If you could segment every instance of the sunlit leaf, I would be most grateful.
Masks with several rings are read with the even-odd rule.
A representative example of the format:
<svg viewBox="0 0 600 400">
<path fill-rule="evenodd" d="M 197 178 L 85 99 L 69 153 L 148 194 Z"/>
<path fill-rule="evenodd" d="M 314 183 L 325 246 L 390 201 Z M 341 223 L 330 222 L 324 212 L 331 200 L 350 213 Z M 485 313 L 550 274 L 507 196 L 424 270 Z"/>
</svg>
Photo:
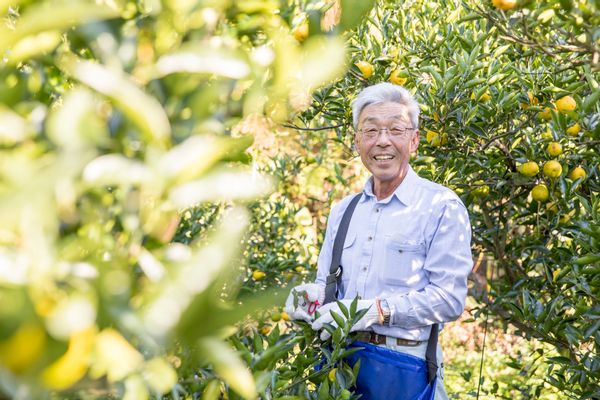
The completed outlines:
<svg viewBox="0 0 600 400">
<path fill-rule="evenodd" d="M 26 11 L 19 19 L 15 30 L 11 30 L 3 24 L 0 27 L 0 53 L 2 53 L 9 47 L 18 41 L 25 37 L 47 31 L 64 30 L 85 22 L 113 18 L 119 15 L 118 11 L 103 4 L 98 4 L 92 1 L 63 0 L 61 1 L 46 1 L 30 6 Z"/>
<path fill-rule="evenodd" d="M 245 201 L 251 200 L 269 193 L 273 188 L 271 180 L 267 177 L 256 172 L 232 169 L 225 169 L 213 172 L 200 179 L 178 186 L 172 189 L 169 195 L 169 199 L 178 207 L 182 208 L 189 207 L 198 203 L 230 200 Z"/>
<path fill-rule="evenodd" d="M 199 349 L 202 353 L 213 365 L 217 373 L 238 393 L 245 398 L 250 399 L 256 399 L 257 395 L 254 382 L 252 375 L 248 369 L 239 358 L 234 350 L 218 339 L 210 338 L 204 338 L 199 341 Z"/>
<path fill-rule="evenodd" d="M 17 42 L 10 51 L 7 61 L 8 65 L 15 65 L 21 62 L 32 58 L 36 56 L 45 54 L 55 49 L 59 45 L 61 38 L 60 32 L 56 31 L 49 31 L 26 37 Z"/>
<path fill-rule="evenodd" d="M 139 161 L 127 158 L 119 154 L 106 154 L 98 157 L 87 164 L 83 172 L 83 177 L 84 181 L 91 185 L 98 185 L 102 186 L 111 185 L 126 185 L 139 184 L 151 180 L 154 176 L 149 168 Z"/>
<path fill-rule="evenodd" d="M 121 71 L 113 70 L 100 64 L 88 61 L 79 60 L 72 56 L 63 56 L 59 63 L 60 67 L 83 83 L 111 99 L 140 129 L 152 142 L 163 144 L 170 134 L 170 126 L 168 118 L 163 108 L 157 100 L 144 92 L 141 88 L 137 86 L 129 76 Z"/>
<path fill-rule="evenodd" d="M 248 75 L 250 71 L 248 64 L 242 59 L 241 54 L 226 49 L 216 48 L 212 48 L 204 46 L 195 46 L 179 50 L 178 52 L 163 56 L 157 61 L 156 66 L 157 71 L 160 76 L 183 72 L 215 75 L 235 79 L 239 79 Z"/>
<path fill-rule="evenodd" d="M 9 145 L 20 142 L 33 135 L 32 129 L 27 121 L 16 113 L 8 108 L 0 105 L 0 144 Z"/>
</svg>

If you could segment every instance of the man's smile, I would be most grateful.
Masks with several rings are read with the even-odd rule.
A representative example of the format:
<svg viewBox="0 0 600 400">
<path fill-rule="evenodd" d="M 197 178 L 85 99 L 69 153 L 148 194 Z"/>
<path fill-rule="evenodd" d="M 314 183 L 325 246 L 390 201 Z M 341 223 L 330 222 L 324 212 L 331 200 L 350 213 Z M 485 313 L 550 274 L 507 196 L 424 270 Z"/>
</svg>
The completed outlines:
<svg viewBox="0 0 600 400">
<path fill-rule="evenodd" d="M 373 158 L 377 161 L 384 161 L 391 160 L 395 158 L 395 156 L 390 154 L 382 154 L 380 155 L 374 155 Z"/>
</svg>

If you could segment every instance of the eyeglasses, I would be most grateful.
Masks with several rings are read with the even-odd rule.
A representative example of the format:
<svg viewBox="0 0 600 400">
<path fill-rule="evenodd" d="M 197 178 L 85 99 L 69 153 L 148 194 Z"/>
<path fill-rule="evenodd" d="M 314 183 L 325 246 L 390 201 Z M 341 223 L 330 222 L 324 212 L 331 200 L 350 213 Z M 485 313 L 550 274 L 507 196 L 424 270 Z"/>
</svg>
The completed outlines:
<svg viewBox="0 0 600 400">
<path fill-rule="evenodd" d="M 382 131 L 386 131 L 391 138 L 398 139 L 406 138 L 411 133 L 417 129 L 413 127 L 406 127 L 395 126 L 388 128 L 366 127 L 358 130 L 365 138 L 369 139 L 373 139 L 379 136 Z"/>
</svg>

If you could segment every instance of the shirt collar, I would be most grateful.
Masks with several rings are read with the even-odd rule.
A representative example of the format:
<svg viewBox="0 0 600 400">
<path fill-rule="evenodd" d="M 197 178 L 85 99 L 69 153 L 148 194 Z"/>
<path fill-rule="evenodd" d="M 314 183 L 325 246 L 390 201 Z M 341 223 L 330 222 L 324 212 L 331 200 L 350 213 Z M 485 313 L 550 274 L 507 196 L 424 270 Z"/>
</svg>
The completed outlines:
<svg viewBox="0 0 600 400">
<path fill-rule="evenodd" d="M 403 180 L 390 197 L 395 197 L 406 206 L 408 206 L 412 204 L 415 187 L 417 184 L 418 175 L 414 171 L 410 165 L 408 165 L 408 170 Z M 363 195 L 360 201 L 367 201 L 368 197 L 375 197 L 373 190 L 373 176 L 370 176 L 366 182 L 363 189 Z"/>
</svg>

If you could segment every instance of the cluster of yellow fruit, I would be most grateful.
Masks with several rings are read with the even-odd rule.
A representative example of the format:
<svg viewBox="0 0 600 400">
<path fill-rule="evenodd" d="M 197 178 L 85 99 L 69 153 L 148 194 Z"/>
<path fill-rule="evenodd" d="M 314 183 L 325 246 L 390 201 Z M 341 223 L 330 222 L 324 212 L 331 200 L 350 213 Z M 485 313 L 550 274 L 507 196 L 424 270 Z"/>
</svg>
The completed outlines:
<svg viewBox="0 0 600 400">
<path fill-rule="evenodd" d="M 572 96 L 567 95 L 559 99 L 555 103 L 555 111 L 565 114 L 573 111 L 577 108 L 577 104 L 575 100 Z M 549 107 L 545 107 L 544 110 L 538 113 L 538 117 L 543 120 L 548 121 L 552 119 L 552 109 Z M 539 101 L 532 95 L 530 98 L 530 103 L 536 106 Z M 578 131 L 574 134 L 576 135 L 580 132 Z"/>
<path fill-rule="evenodd" d="M 562 165 L 557 160 L 548 160 L 543 167 L 543 174 L 550 179 L 556 179 L 562 175 Z M 529 177 L 536 176 L 540 170 L 538 164 L 533 161 L 529 161 L 518 166 L 518 171 L 523 175 Z M 545 184 L 541 183 L 535 186 L 531 192 L 532 197 L 535 201 L 542 202 L 547 201 L 549 194 L 548 188 Z M 556 157 L 562 154 L 562 146 L 557 142 L 550 142 L 547 147 L 547 153 L 552 157 Z M 584 179 L 586 176 L 586 170 L 580 166 L 578 166 L 569 172 L 568 176 L 571 180 Z"/>
<path fill-rule="evenodd" d="M 389 74 L 389 81 L 394 84 L 403 86 L 408 80 L 408 72 L 400 68 L 396 68 Z M 373 65 L 367 61 L 363 60 L 358 61 L 354 64 L 359 70 L 362 74 L 363 78 L 368 79 L 373 75 L 375 69 Z"/>
</svg>

